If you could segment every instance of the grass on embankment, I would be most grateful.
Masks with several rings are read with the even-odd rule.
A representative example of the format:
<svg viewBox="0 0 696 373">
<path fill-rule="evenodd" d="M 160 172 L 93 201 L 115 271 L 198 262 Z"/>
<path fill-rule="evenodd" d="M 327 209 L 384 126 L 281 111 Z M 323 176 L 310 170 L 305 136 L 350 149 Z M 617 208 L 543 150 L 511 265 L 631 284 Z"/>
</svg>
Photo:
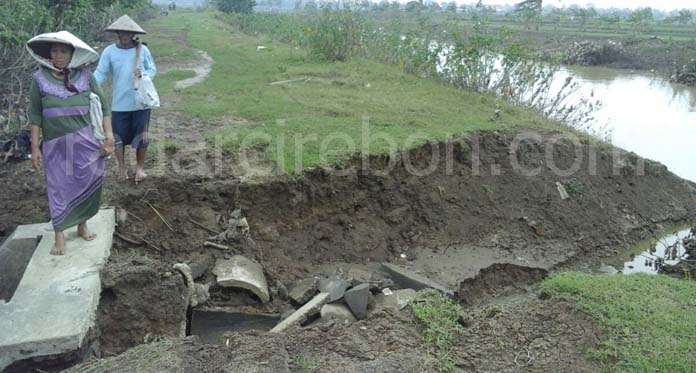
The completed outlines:
<svg viewBox="0 0 696 373">
<path fill-rule="evenodd" d="M 211 74 L 203 83 L 180 91 L 182 97 L 180 110 L 205 120 L 218 120 L 226 116 L 240 117 L 250 121 L 250 125 L 226 128 L 218 132 L 206 134 L 209 140 L 230 150 L 259 145 L 264 146 L 268 157 L 290 173 L 296 173 L 309 166 L 339 162 L 357 152 L 380 153 L 413 147 L 430 140 L 443 140 L 450 136 L 468 131 L 530 127 L 560 129 L 558 125 L 528 110 L 511 106 L 493 97 L 455 89 L 446 85 L 404 73 L 398 68 L 360 59 L 343 62 L 317 62 L 310 59 L 305 51 L 289 45 L 271 42 L 262 36 L 256 37 L 243 34 L 215 19 L 214 13 L 178 13 L 159 18 L 149 24 L 151 48 L 155 51 L 159 49 L 158 30 L 185 33 L 190 46 L 206 51 L 215 61 Z M 494 122 L 489 120 L 499 105 L 502 109 L 502 118 Z M 268 83 L 305 78 L 309 79 L 273 85 Z M 369 123 L 369 135 L 362 133 L 364 123 Z M 166 86 L 171 75 L 162 78 Z M 268 48 L 258 50 L 261 45 Z"/>
<path fill-rule="evenodd" d="M 543 287 L 556 296 L 574 301 L 586 312 L 606 327 L 609 333 L 608 339 L 592 354 L 607 370 L 619 372 L 635 371 L 640 372 L 691 372 L 696 366 L 696 280 L 678 280 L 666 276 L 636 275 L 595 275 L 569 272 L 556 274 L 544 282 Z"/>
</svg>

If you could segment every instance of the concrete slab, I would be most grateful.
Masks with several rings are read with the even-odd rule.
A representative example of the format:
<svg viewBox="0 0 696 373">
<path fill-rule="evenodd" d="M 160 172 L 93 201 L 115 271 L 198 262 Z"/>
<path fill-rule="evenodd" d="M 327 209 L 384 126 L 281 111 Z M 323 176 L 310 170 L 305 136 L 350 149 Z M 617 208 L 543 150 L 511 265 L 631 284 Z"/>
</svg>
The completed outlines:
<svg viewBox="0 0 696 373">
<path fill-rule="evenodd" d="M 270 301 L 270 295 L 266 279 L 261 266 L 257 263 L 247 258 L 240 255 L 236 255 L 228 260 L 218 260 L 213 272 L 217 277 L 217 282 L 220 286 L 227 287 L 234 287 L 246 289 L 251 291 L 259 297 L 264 304 Z"/>
<path fill-rule="evenodd" d="M 314 278 L 308 278 L 303 280 L 299 281 L 292 285 L 289 291 L 289 297 L 292 301 L 301 306 L 313 298 L 318 291 L 318 279 Z"/>
<path fill-rule="evenodd" d="M 453 290 L 447 288 L 421 275 L 401 267 L 387 263 L 383 263 L 382 266 L 385 271 L 391 276 L 395 283 L 399 285 L 403 288 L 409 288 L 417 290 L 427 289 L 428 288 L 437 290 L 448 296 L 452 297 L 454 294 Z"/>
<path fill-rule="evenodd" d="M 346 302 L 357 319 L 361 320 L 367 317 L 367 308 L 369 300 L 370 294 L 370 284 L 361 284 L 354 287 L 347 291 L 344 296 Z"/>
<path fill-rule="evenodd" d="M 40 356 L 58 355 L 71 352 L 84 346 L 86 334 L 94 325 L 101 289 L 101 281 L 98 273 L 109 257 L 115 222 L 115 214 L 113 209 L 103 209 L 94 217 L 88 221 L 88 227 L 98 236 L 92 241 L 84 241 L 77 236 L 75 227 L 66 232 L 66 254 L 62 256 L 53 256 L 49 254 L 54 242 L 54 233 L 50 224 L 38 224 L 19 227 L 8 240 L 26 238 L 42 237 L 9 303 L 0 303 L 0 365 L 0 371 L 15 361 Z"/>
<path fill-rule="evenodd" d="M 327 304 L 322 307 L 320 311 L 321 319 L 326 321 L 331 320 L 335 320 L 345 324 L 349 324 L 357 321 L 354 315 L 346 305 L 338 303 L 334 303 L 330 304 Z"/>
<path fill-rule="evenodd" d="M 320 293 L 294 313 L 282 321 L 272 329 L 269 331 L 270 333 L 281 332 L 283 331 L 292 325 L 301 323 L 307 319 L 308 317 L 320 312 L 322 306 L 329 302 L 330 297 L 330 293 Z"/>
<path fill-rule="evenodd" d="M 378 294 L 375 299 L 375 308 L 390 308 L 394 310 L 400 310 L 406 307 L 417 298 L 417 292 L 412 289 L 403 289 L 390 292 L 387 294 Z"/>
<path fill-rule="evenodd" d="M 334 302 L 342 298 L 346 290 L 350 284 L 346 281 L 342 279 L 337 276 L 333 276 L 333 277 L 325 279 L 321 279 L 319 283 L 319 291 L 323 293 L 330 293 L 329 302 Z"/>
</svg>

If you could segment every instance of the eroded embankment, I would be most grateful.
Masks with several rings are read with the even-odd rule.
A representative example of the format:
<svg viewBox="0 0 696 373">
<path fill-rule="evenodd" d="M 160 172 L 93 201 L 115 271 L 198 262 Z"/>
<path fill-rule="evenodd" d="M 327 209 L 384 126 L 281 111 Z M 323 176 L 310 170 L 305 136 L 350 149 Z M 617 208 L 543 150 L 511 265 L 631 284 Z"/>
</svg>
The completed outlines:
<svg viewBox="0 0 696 373">
<path fill-rule="evenodd" d="M 283 178 L 263 184 L 241 183 L 233 175 L 177 178 L 170 176 L 149 179 L 138 187 L 122 186 L 109 188 L 113 203 L 129 212 L 127 220 L 119 225 L 119 233 L 146 245 L 117 240 L 105 278 L 99 323 L 105 353 L 118 353 L 155 335 L 179 336 L 185 316 L 182 279 L 170 266 L 177 262 L 189 262 L 198 282 L 215 282 L 211 270 L 215 259 L 228 257 L 231 253 L 202 246 L 211 234 L 198 225 L 221 230 L 218 224 L 233 209 L 241 208 L 249 223 L 254 245 L 234 245 L 236 251 L 262 264 L 272 292 L 336 263 L 348 263 L 368 266 L 374 262 L 398 262 L 451 285 L 475 276 L 479 270 L 495 263 L 510 263 L 549 270 L 561 265 L 578 265 L 618 251 L 663 225 L 696 219 L 695 185 L 673 175 L 663 166 L 605 145 L 594 145 L 583 139 L 577 147 L 551 133 L 542 134 L 540 141 L 524 141 L 515 146 L 515 133 L 489 132 L 466 135 L 448 143 L 427 144 L 395 156 L 377 156 L 353 159 L 341 170 L 315 169 L 298 178 Z M 246 292 L 223 291 L 212 287 L 210 304 L 260 312 L 280 313 L 287 304 L 277 297 L 263 307 Z M 35 206 L 17 206 L 17 198 L 3 198 L 3 211 L 39 209 Z M 496 294 L 486 280 L 483 296 Z M 534 176 L 526 176 L 521 170 L 539 172 Z M 559 190 L 559 183 L 568 195 L 564 200 Z M 573 168 L 578 170 L 563 176 L 563 171 Z M 422 266 L 425 256 L 431 267 Z"/>
</svg>

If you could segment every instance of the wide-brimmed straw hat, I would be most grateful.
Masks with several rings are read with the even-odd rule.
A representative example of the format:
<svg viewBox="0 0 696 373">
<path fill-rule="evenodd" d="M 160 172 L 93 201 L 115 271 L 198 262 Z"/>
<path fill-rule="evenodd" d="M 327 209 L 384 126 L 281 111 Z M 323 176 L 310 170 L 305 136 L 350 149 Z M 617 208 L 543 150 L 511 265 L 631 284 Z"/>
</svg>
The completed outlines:
<svg viewBox="0 0 696 373">
<path fill-rule="evenodd" d="M 127 15 L 123 15 L 104 30 L 109 31 L 115 32 L 122 31 L 131 32 L 137 34 L 146 34 L 146 31 L 139 26 L 134 20 Z"/>
<path fill-rule="evenodd" d="M 73 69 L 92 63 L 98 60 L 99 54 L 87 44 L 71 33 L 67 31 L 60 31 L 58 32 L 41 34 L 34 37 L 26 43 L 26 48 L 31 56 L 40 64 L 53 70 L 60 71 L 51 63 L 50 49 L 52 44 L 57 43 L 65 44 L 73 47 L 74 51 L 70 62 L 67 67 Z"/>
</svg>

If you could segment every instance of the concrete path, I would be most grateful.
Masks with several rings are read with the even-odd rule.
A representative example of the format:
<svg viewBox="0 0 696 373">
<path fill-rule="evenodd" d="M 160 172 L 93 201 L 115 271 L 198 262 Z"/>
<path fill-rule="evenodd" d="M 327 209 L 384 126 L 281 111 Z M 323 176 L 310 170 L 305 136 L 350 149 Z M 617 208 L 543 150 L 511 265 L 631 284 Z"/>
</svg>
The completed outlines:
<svg viewBox="0 0 696 373">
<path fill-rule="evenodd" d="M 33 357 L 56 355 L 71 352 L 83 347 L 88 330 L 94 326 L 96 313 L 101 290 L 99 272 L 109 257 L 115 222 L 114 209 L 104 209 L 87 222 L 89 229 L 98 235 L 95 240 L 88 242 L 78 238 L 75 227 L 66 231 L 66 256 L 53 256 L 49 254 L 52 247 L 54 233 L 50 224 L 38 224 L 19 227 L 7 240 L 43 236 L 40 241 L 13 296 L 8 303 L 0 302 L 0 371 L 15 361 L 22 360 Z"/>
</svg>

